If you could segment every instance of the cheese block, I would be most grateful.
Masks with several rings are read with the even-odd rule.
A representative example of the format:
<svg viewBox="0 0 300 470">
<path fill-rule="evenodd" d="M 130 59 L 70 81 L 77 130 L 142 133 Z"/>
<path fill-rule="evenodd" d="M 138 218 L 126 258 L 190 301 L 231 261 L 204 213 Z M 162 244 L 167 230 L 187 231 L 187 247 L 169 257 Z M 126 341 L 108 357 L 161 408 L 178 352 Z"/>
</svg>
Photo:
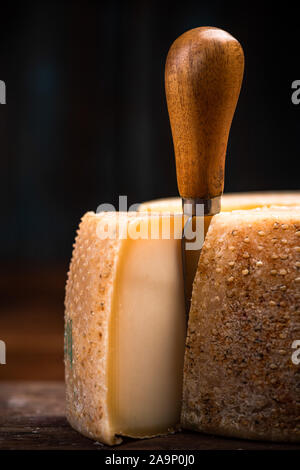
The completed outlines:
<svg viewBox="0 0 300 470">
<path fill-rule="evenodd" d="M 65 311 L 65 368 L 66 372 L 67 418 L 71 425 L 82 434 L 110 445 L 121 443 L 120 436 L 147 437 L 173 432 L 179 424 L 181 407 L 184 348 L 186 332 L 180 244 L 182 217 L 170 219 L 170 239 L 164 239 L 164 228 L 168 226 L 168 218 L 161 216 L 148 216 L 135 213 L 89 213 L 82 218 L 75 244 L 66 288 Z"/>
<path fill-rule="evenodd" d="M 222 196 L 221 205 L 222 211 L 227 211 L 256 208 L 261 207 L 268 207 L 277 205 L 282 206 L 293 206 L 300 205 L 300 191 L 277 191 L 273 192 L 260 192 L 238 193 L 227 193 Z M 161 213 L 163 212 L 180 213 L 182 212 L 182 199 L 177 197 L 172 198 L 158 199 L 142 203 L 138 209 L 141 212 L 149 211 Z"/>
<path fill-rule="evenodd" d="M 184 368 L 183 402 L 181 421 L 183 427 L 207 433 L 242 438 L 300 442 L 300 366 L 292 358 L 295 344 L 300 344 L 300 307 L 300 207 L 276 207 L 226 212 L 216 215 L 211 222 L 202 251 L 194 283 L 188 329 Z"/>
</svg>

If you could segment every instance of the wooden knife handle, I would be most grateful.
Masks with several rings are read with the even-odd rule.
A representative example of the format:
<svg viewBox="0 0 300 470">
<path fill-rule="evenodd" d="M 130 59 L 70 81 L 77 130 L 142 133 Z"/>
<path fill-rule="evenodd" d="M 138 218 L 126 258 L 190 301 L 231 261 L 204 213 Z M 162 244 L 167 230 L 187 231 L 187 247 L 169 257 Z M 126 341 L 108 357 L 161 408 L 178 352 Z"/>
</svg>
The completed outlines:
<svg viewBox="0 0 300 470">
<path fill-rule="evenodd" d="M 244 57 L 242 48 L 238 41 L 229 34 L 221 29 L 210 27 L 200 27 L 186 32 L 182 35 L 172 44 L 167 57 L 165 71 L 165 87 L 175 153 L 178 188 L 182 198 L 210 198 L 219 196 L 223 193 L 225 157 L 229 133 L 241 86 L 244 67 Z"/>
</svg>

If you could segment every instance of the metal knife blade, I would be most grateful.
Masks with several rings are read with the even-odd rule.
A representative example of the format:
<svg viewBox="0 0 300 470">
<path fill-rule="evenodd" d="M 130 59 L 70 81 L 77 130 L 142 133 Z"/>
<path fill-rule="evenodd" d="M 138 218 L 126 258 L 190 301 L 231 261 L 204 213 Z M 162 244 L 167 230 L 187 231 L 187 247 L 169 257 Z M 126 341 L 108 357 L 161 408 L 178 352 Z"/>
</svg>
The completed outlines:
<svg viewBox="0 0 300 470">
<path fill-rule="evenodd" d="M 195 277 L 204 240 L 213 216 L 221 211 L 221 196 L 209 199 L 202 199 L 198 198 L 190 199 L 182 199 L 184 219 L 184 226 L 182 236 L 182 260 L 184 280 L 186 315 L 188 320 L 192 295 L 193 282 Z"/>
</svg>

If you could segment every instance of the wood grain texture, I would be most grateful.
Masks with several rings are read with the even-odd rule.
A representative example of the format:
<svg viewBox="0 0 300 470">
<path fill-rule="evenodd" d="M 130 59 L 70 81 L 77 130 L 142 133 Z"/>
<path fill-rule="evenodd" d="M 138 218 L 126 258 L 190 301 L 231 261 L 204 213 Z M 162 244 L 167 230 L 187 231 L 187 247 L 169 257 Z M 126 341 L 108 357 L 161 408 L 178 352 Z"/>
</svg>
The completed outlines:
<svg viewBox="0 0 300 470">
<path fill-rule="evenodd" d="M 121 445 L 113 448 L 102 445 L 86 438 L 75 431 L 69 426 L 65 418 L 65 391 L 63 382 L 1 382 L 0 387 L 0 450 L 107 450 L 111 449 L 116 450 L 290 450 L 300 450 L 300 445 L 289 445 L 221 438 L 187 431 L 165 437 L 161 437 L 145 440 L 137 440 L 126 438 Z"/>
<path fill-rule="evenodd" d="M 165 87 L 175 153 L 178 189 L 182 198 L 209 198 L 218 196 L 222 194 L 224 185 L 224 169 L 227 144 L 230 128 L 241 86 L 244 67 L 244 58 L 243 51 L 238 41 L 225 31 L 216 28 L 202 27 L 187 31 L 175 41 L 168 52 L 165 71 Z"/>
</svg>

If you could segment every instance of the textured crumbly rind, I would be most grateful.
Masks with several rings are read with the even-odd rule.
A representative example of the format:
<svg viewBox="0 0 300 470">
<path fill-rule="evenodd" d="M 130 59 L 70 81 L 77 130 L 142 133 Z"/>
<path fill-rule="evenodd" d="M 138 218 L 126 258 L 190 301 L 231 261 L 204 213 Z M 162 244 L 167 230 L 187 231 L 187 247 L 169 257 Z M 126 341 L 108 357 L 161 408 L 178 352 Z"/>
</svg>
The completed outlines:
<svg viewBox="0 0 300 470">
<path fill-rule="evenodd" d="M 293 340 L 300 340 L 300 207 L 275 209 L 260 209 L 219 214 L 213 218 L 204 243 L 194 283 L 185 356 L 182 417 L 182 427 L 208 433 L 249 439 L 300 442 L 300 366 L 294 365 L 291 359 Z"/>
<path fill-rule="evenodd" d="M 71 330 L 71 356 L 68 352 L 68 345 L 65 346 L 66 411 L 67 418 L 72 427 L 88 437 L 95 439 L 110 445 L 119 443 L 120 439 L 115 437 L 110 425 L 108 399 L 109 327 L 112 305 L 113 285 L 116 272 L 121 243 L 120 239 L 102 239 L 97 236 L 97 228 L 100 221 L 107 216 L 103 214 L 96 215 L 90 211 L 82 219 L 75 242 L 66 288 L 65 307 L 65 331 Z"/>
</svg>

